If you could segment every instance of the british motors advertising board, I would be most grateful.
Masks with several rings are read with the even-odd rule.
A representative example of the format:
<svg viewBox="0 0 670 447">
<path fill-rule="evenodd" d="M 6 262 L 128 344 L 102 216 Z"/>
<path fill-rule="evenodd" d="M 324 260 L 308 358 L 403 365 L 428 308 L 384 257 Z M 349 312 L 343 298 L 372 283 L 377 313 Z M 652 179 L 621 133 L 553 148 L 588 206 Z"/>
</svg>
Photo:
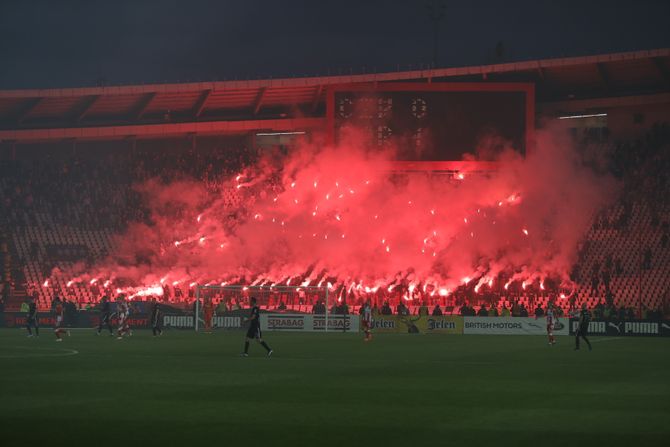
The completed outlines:
<svg viewBox="0 0 670 447">
<path fill-rule="evenodd" d="M 464 317 L 464 334 L 501 335 L 547 335 L 547 330 L 546 320 L 544 318 L 522 317 Z M 553 335 L 568 335 L 568 319 L 562 318 L 557 318 L 553 330 Z"/>
</svg>

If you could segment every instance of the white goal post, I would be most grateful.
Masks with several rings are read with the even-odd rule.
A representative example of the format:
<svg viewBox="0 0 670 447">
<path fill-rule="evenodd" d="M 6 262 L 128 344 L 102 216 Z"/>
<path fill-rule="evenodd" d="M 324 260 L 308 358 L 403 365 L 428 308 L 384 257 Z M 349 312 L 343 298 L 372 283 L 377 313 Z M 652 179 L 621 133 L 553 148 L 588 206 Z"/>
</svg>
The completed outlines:
<svg viewBox="0 0 670 447">
<path fill-rule="evenodd" d="M 263 286 L 241 285 L 197 285 L 195 293 L 194 316 L 194 325 L 195 331 L 212 329 L 213 325 L 211 320 L 206 320 L 212 317 L 211 313 L 213 308 L 216 315 L 238 314 L 242 311 L 248 312 L 251 297 L 255 297 L 262 312 L 270 312 L 292 314 L 311 314 L 325 320 L 324 331 L 328 331 L 329 319 L 334 318 L 331 314 L 329 296 L 329 288 L 325 286 Z"/>
</svg>

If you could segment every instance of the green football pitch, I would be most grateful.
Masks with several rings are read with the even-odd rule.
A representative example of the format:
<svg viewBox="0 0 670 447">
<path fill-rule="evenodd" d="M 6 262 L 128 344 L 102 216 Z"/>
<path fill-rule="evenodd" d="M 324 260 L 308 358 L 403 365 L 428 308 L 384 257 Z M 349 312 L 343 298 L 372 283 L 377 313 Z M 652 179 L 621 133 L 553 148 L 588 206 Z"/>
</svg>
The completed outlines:
<svg viewBox="0 0 670 447">
<path fill-rule="evenodd" d="M 604 445 L 663 445 L 670 437 L 670 338 L 593 338 L 593 351 L 573 351 L 573 338 L 559 337 L 557 346 L 548 346 L 542 336 L 461 336 L 378 334 L 372 342 L 364 343 L 360 335 L 268 333 L 266 339 L 276 352 L 269 359 L 260 345 L 252 344 L 249 358 L 239 358 L 243 343 L 243 332 L 200 333 L 171 331 L 156 339 L 146 331 L 136 331 L 133 337 L 119 341 L 104 335 L 98 337 L 88 330 L 76 330 L 60 344 L 55 342 L 52 332 L 44 327 L 40 338 L 27 339 L 23 329 L 0 329 L 0 434 L 3 445 L 122 445 L 223 445 L 227 442 L 266 446 L 429 445 Z"/>
</svg>

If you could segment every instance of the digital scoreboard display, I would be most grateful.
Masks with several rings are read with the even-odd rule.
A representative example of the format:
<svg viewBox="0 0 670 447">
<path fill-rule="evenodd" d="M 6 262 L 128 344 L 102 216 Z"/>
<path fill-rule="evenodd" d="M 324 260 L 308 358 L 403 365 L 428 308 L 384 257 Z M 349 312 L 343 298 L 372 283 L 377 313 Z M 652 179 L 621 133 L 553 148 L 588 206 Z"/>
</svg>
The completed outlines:
<svg viewBox="0 0 670 447">
<path fill-rule="evenodd" d="M 398 160 L 413 161 L 448 161 L 461 160 L 464 154 L 484 154 L 484 159 L 495 157 L 495 152 L 510 147 L 525 155 L 530 132 L 534 126 L 534 92 L 532 83 L 435 83 L 409 84 L 394 84 L 339 86 L 332 89 L 328 101 L 328 115 L 335 142 L 339 142 L 346 127 L 354 127 L 365 132 L 374 146 L 383 147 L 392 143 L 398 150 Z"/>
</svg>

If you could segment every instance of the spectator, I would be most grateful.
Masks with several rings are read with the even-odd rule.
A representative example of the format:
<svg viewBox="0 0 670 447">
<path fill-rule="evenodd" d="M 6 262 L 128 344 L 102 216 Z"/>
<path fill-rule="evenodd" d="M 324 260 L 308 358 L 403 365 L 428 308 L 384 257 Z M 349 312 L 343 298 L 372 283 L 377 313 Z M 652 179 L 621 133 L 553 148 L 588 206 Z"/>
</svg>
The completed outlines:
<svg viewBox="0 0 670 447">
<path fill-rule="evenodd" d="M 527 317 L 529 316 L 528 311 L 523 303 L 520 305 L 519 316 L 522 317 Z"/>
<path fill-rule="evenodd" d="M 536 318 L 540 318 L 544 316 L 544 311 L 538 302 L 536 309 L 535 307 L 535 309 L 534 314 Z"/>
<path fill-rule="evenodd" d="M 402 301 L 400 301 L 397 307 L 396 311 L 398 315 L 405 316 L 409 315 L 409 310 Z"/>
<path fill-rule="evenodd" d="M 510 311 L 506 306 L 505 304 L 502 305 L 501 314 L 499 314 L 503 317 L 509 317 L 510 315 Z"/>
<path fill-rule="evenodd" d="M 440 304 L 436 304 L 432 312 L 432 316 L 442 316 L 443 314 L 441 309 L 439 305 Z"/>
<path fill-rule="evenodd" d="M 485 304 L 482 304 L 477 314 L 477 316 L 483 317 L 487 317 L 488 315 L 488 311 Z"/>
<path fill-rule="evenodd" d="M 595 306 L 594 311 L 594 317 L 597 319 L 603 319 L 604 317 L 604 311 L 605 307 L 603 302 L 601 299 L 598 304 Z"/>
<path fill-rule="evenodd" d="M 388 302 L 389 301 L 384 301 L 384 302 L 381 309 L 381 314 L 384 315 L 392 315 L 392 310 Z"/>
<path fill-rule="evenodd" d="M 626 310 L 624 306 L 622 304 L 618 310 L 618 312 L 617 319 L 620 321 L 625 321 L 627 316 L 626 315 Z"/>
<path fill-rule="evenodd" d="M 491 305 L 489 309 L 488 316 L 492 317 L 496 317 L 499 316 L 498 310 L 496 306 L 492 305 Z"/>
</svg>

